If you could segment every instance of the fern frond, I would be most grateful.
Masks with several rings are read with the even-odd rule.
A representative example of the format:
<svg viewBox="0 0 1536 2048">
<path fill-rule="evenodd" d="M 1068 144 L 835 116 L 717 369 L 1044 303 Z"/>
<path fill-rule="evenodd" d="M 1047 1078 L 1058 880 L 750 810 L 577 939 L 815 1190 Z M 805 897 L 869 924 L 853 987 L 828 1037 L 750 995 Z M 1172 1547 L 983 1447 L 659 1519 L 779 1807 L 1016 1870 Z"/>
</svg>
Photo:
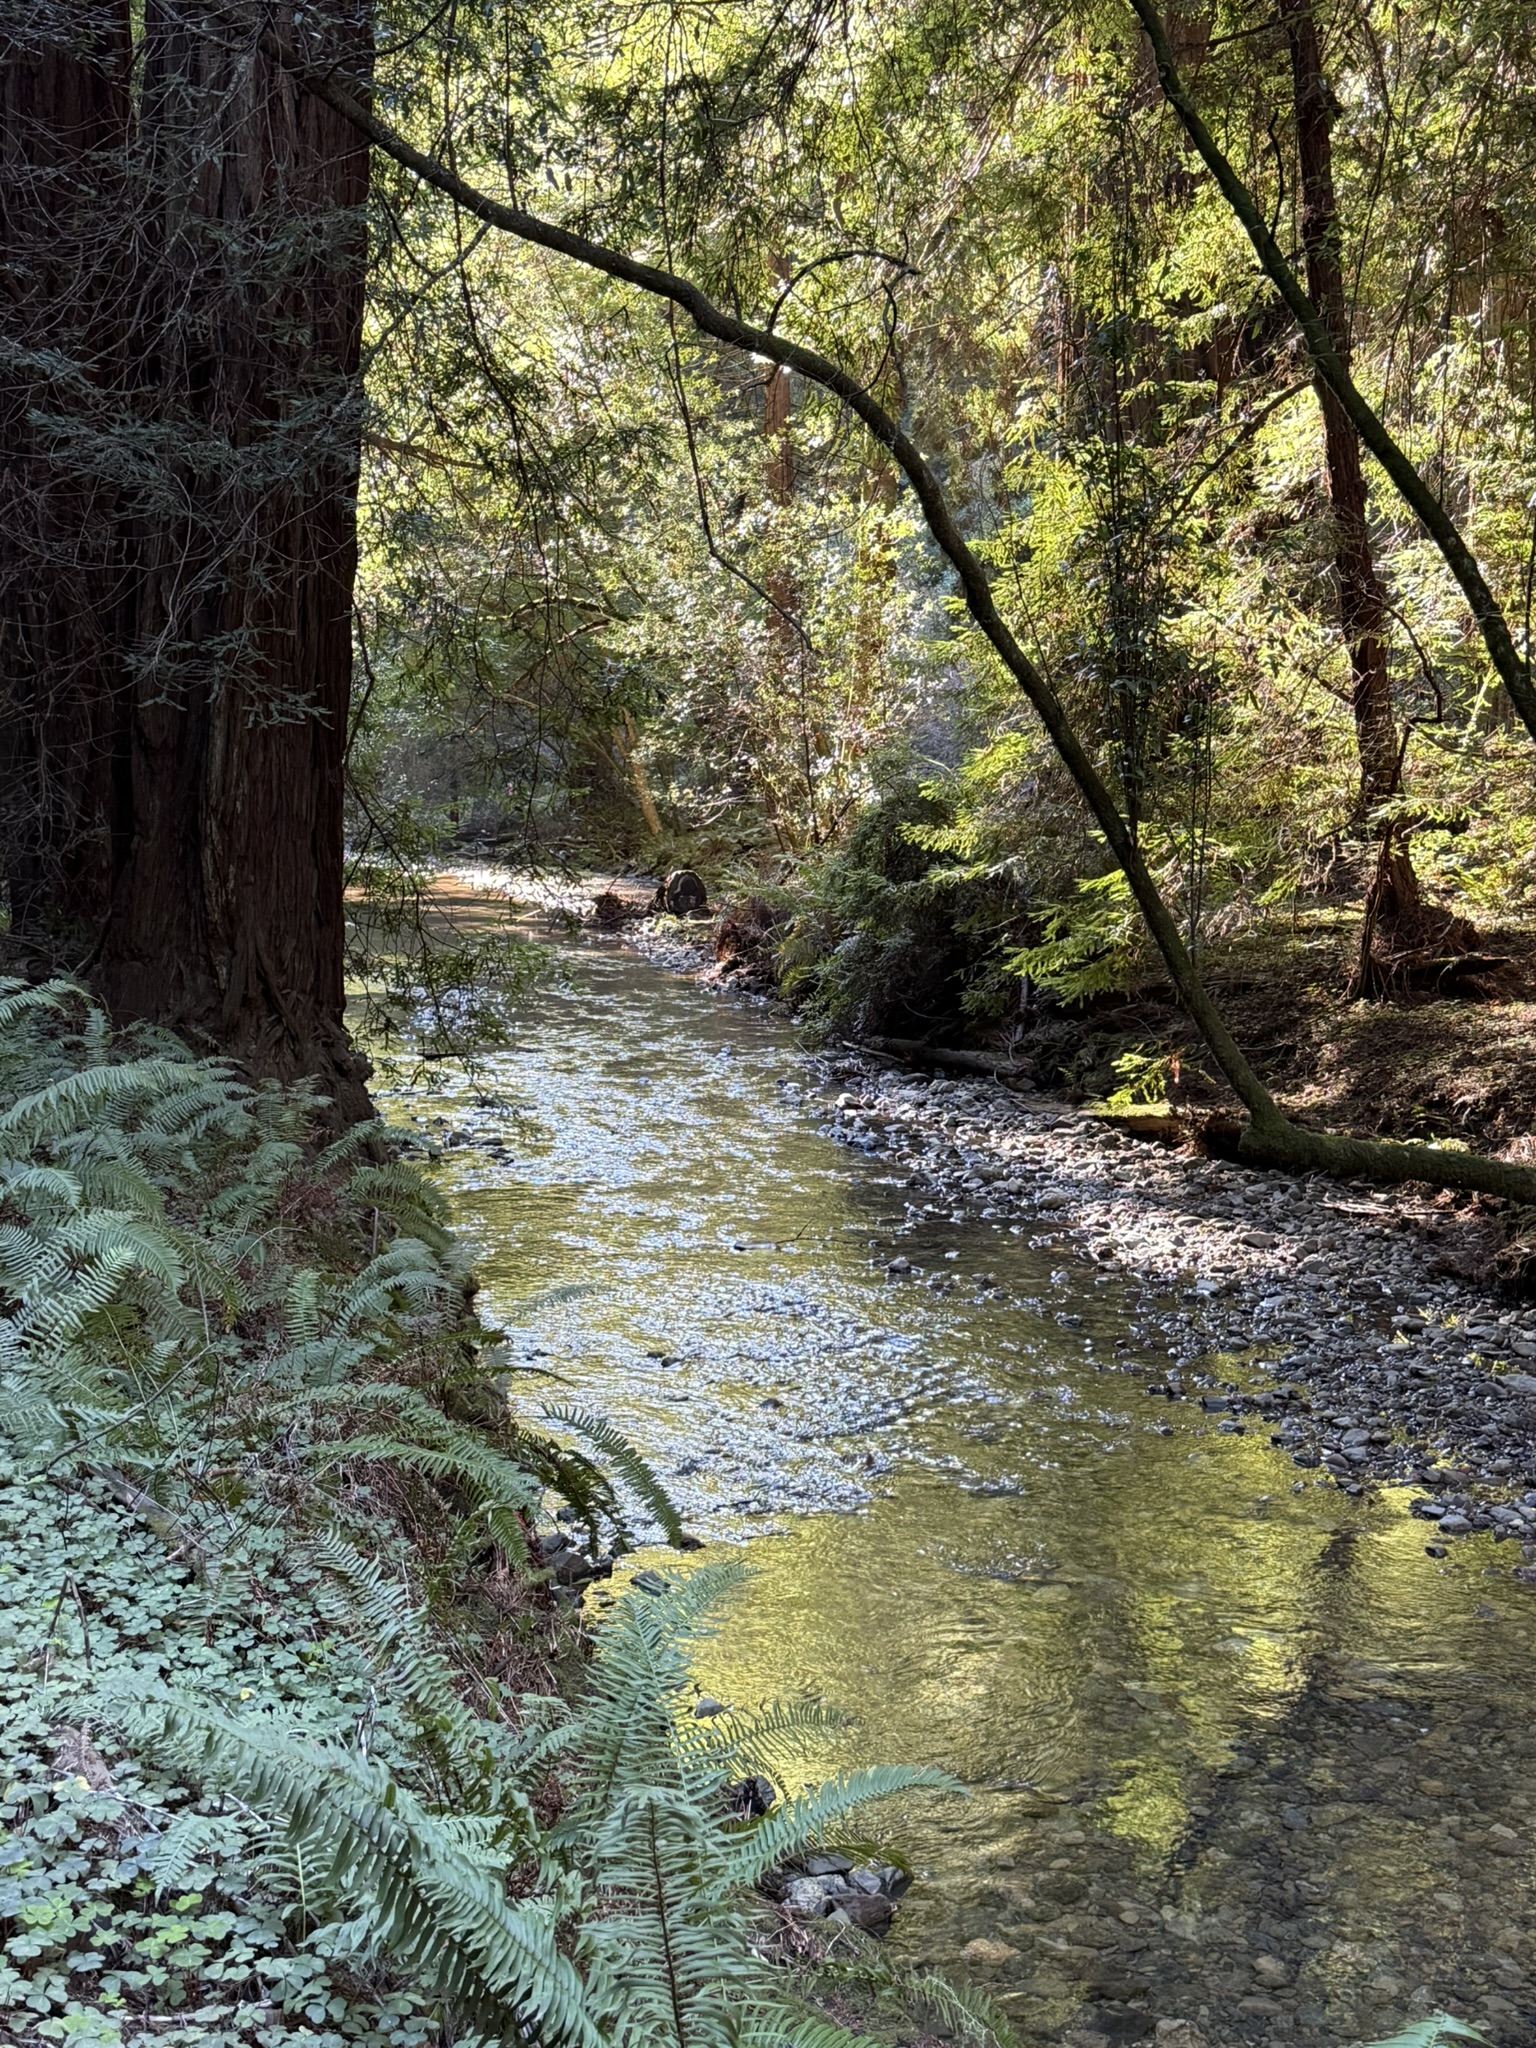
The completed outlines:
<svg viewBox="0 0 1536 2048">
<path fill-rule="evenodd" d="M 82 1183 L 76 1176 L 54 1166 L 47 1166 L 28 1161 L 0 1160 L 0 1199 L 14 1203 L 34 1224 L 52 1215 L 70 1214 L 80 1207 L 82 1199 Z"/>
<path fill-rule="evenodd" d="M 0 1435 L 15 1449 L 27 1456 L 34 1456 L 61 1443 L 68 1434 L 68 1425 L 59 1407 L 34 1388 L 16 1388 L 0 1386 Z M 0 1367 L 11 1363 L 4 1351 L 0 1351 Z"/>
<path fill-rule="evenodd" d="M 451 1241 L 447 1226 L 447 1203 L 439 1190 L 420 1173 L 398 1161 L 383 1166 L 367 1165 L 355 1171 L 346 1184 L 347 1199 L 361 1210 L 376 1208 L 400 1231 L 425 1243 L 436 1253 L 445 1252 Z"/>
<path fill-rule="evenodd" d="M 321 1338 L 320 1275 L 312 1269 L 304 1268 L 294 1273 L 288 1285 L 283 1304 L 283 1317 L 285 1333 L 293 1346 L 308 1346 L 318 1344 Z"/>
<path fill-rule="evenodd" d="M 573 1406 L 556 1406 L 543 1409 L 543 1420 L 572 1431 L 599 1452 L 607 1465 L 643 1504 L 674 1547 L 681 1547 L 685 1533 L 675 1505 L 648 1464 L 619 1429 L 605 1419 Z"/>
<path fill-rule="evenodd" d="M 160 1280 L 167 1288 L 176 1289 L 185 1277 L 185 1266 L 174 1236 L 147 1220 L 124 1212 L 96 1208 L 61 1224 L 53 1241 L 57 1252 L 70 1260 L 117 1258 Z"/>
<path fill-rule="evenodd" d="M 294 1405 L 322 1409 L 333 1406 L 363 1406 L 381 1409 L 389 1419 L 389 1428 L 346 1436 L 313 1446 L 310 1455 L 326 1464 L 359 1458 L 388 1460 L 467 1487 L 477 1502 L 503 1505 L 532 1514 L 540 1504 L 540 1487 L 523 1467 L 497 1450 L 481 1433 L 456 1422 L 427 1402 L 416 1388 L 376 1384 L 364 1390 L 352 1386 L 307 1390 Z M 527 1555 L 520 1528 L 508 1530 L 506 1546 L 515 1558 Z"/>
<path fill-rule="evenodd" d="M 860 1809 L 881 1799 L 922 1790 L 957 1792 L 965 1788 L 947 1772 L 925 1767 L 881 1766 L 856 1770 L 803 1795 L 780 1802 L 769 1813 L 733 1832 L 729 1853 L 731 1875 L 736 1884 L 749 1885 L 765 1870 L 776 1867 L 824 1839 Z"/>
<path fill-rule="evenodd" d="M 293 1345 L 267 1362 L 264 1376 L 275 1393 L 284 1389 L 301 1390 L 300 1399 L 318 1400 L 322 1393 L 356 1391 L 354 1375 L 378 1350 L 378 1339 L 372 1335 L 355 1339 L 320 1337 Z"/>
<path fill-rule="evenodd" d="M 39 1287 L 45 1275 L 57 1270 L 60 1265 L 54 1255 L 50 1237 L 20 1225 L 0 1223 L 0 1287 L 20 1299 L 26 1299 Z"/>
<path fill-rule="evenodd" d="M 691 1683 L 691 1648 L 710 1632 L 719 1606 L 748 1576 L 736 1561 L 724 1561 L 697 1569 L 667 1594 L 654 1598 L 630 1592 L 618 1604 L 599 1635 L 583 1704 L 581 1757 L 584 1769 L 576 1779 L 568 1826 L 574 1830 L 591 1824 L 629 1789 L 638 1785 L 679 1785 L 682 1774 L 678 1737 L 680 1708 Z"/>
<path fill-rule="evenodd" d="M 69 1072 L 22 1098 L 0 1113 L 0 1138 L 31 1140 L 64 1133 L 109 1107 L 117 1108 L 137 1100 L 172 1097 L 184 1086 L 188 1070 L 163 1057 L 114 1065 L 88 1067 Z"/>
<path fill-rule="evenodd" d="M 761 1979 L 762 1966 L 750 1948 L 724 1876 L 718 1827 L 683 1795 L 657 1786 L 636 1786 L 618 1801 L 594 1840 L 593 1859 L 598 1883 L 614 1909 L 590 1925 L 589 1940 L 604 1963 L 614 2005 L 604 2031 L 624 2048 L 725 2048 L 734 2036 L 737 2001 Z"/>
<path fill-rule="evenodd" d="M 782 2000 L 748 2010 L 741 2022 L 738 2034 L 733 2037 L 733 2048 L 868 2048 L 867 2036 L 854 2036 L 848 2030 L 817 2014 L 787 2012 Z"/>
<path fill-rule="evenodd" d="M 1444 2041 L 1465 2040 L 1482 2043 L 1487 2040 L 1486 2034 L 1477 2026 L 1444 2013 L 1438 2013 L 1413 2024 L 1387 2039 L 1367 2044 L 1367 2048 L 1439 2048 Z"/>
<path fill-rule="evenodd" d="M 94 1155 L 81 1160 L 78 1166 L 76 1182 L 82 1204 L 129 1212 L 151 1219 L 162 1219 L 164 1214 L 164 1195 L 162 1190 L 139 1165 L 127 1159 Z"/>
<path fill-rule="evenodd" d="M 605 2048 L 586 2011 L 585 1987 L 570 1958 L 559 1949 L 555 1915 L 541 1899 L 511 1904 L 499 1884 L 381 1765 L 257 1717 L 239 1721 L 178 1701 L 143 1716 L 152 1739 L 214 1783 L 238 1786 L 241 1798 L 258 1810 L 281 1818 L 289 1835 L 356 1907 L 373 1940 L 424 1979 L 495 2040 L 525 2031 L 554 2048 Z"/>
<path fill-rule="evenodd" d="M 376 1672 L 388 1678 L 388 1694 L 405 1705 L 453 1783 L 450 1788 L 460 1799 L 471 1790 L 483 1797 L 497 1772 L 499 1753 L 489 1724 L 467 1710 L 456 1695 L 453 1670 L 429 1639 L 420 1609 L 409 1588 L 386 1572 L 380 1560 L 365 1558 L 333 1529 L 314 1541 L 310 1554 L 344 1589 L 348 1623 L 360 1631 L 365 1651 Z M 530 1802 L 520 1789 L 501 1780 L 497 1787 L 497 1811 L 488 1823 L 497 1840 L 510 1851 L 514 1845 L 523 1853 L 534 1845 L 539 1831 Z"/>
<path fill-rule="evenodd" d="M 820 1701 L 794 1699 L 700 1721 L 685 1720 L 680 1737 L 688 1752 L 702 1763 L 716 1760 L 731 1767 L 731 1775 L 762 1775 L 773 1781 L 784 1782 L 793 1763 L 803 1754 L 808 1738 L 822 1738 L 847 1726 L 846 1715 Z"/>
<path fill-rule="evenodd" d="M 134 1268 L 134 1254 L 126 1248 L 114 1248 L 101 1256 L 67 1285 L 62 1284 L 62 1261 L 54 1273 L 45 1275 L 46 1289 L 40 1282 L 33 1290 L 37 1298 L 31 1302 L 25 1324 L 29 1338 L 41 1337 L 55 1347 L 78 1334 L 83 1324 L 112 1300 L 120 1281 Z"/>
<path fill-rule="evenodd" d="M 65 979 L 56 978 L 41 984 L 30 984 L 11 977 L 0 978 L 0 1032 L 5 1032 L 20 1019 L 38 1011 L 57 1012 L 68 999 L 90 1004 L 88 993 L 79 985 Z"/>
<path fill-rule="evenodd" d="M 439 1257 L 422 1241 L 404 1236 L 373 1257 L 330 1307 L 327 1320 L 331 1328 L 350 1333 L 363 1323 L 379 1323 L 395 1311 L 398 1301 L 427 1302 L 444 1296 L 451 1284 Z"/>
<path fill-rule="evenodd" d="M 196 1867 L 213 1857 L 228 1854 L 243 1846 L 243 1830 L 232 1816 L 182 1813 L 155 1840 L 149 1856 L 148 1872 L 157 1891 L 183 1890 Z"/>
</svg>

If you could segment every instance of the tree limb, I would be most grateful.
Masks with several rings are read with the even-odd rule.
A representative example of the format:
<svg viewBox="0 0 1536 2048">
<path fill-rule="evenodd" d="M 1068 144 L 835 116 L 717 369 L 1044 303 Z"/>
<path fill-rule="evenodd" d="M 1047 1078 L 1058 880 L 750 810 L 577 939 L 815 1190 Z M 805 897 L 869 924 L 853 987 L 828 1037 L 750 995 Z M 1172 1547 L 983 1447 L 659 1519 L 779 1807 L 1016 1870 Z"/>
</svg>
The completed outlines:
<svg viewBox="0 0 1536 2048">
<path fill-rule="evenodd" d="M 1295 1170 L 1397 1182 L 1414 1179 L 1536 1202 L 1536 1172 L 1468 1153 L 1424 1145 L 1355 1140 L 1303 1130 L 1285 1117 L 1240 1050 L 1201 978 L 1119 807 L 1068 718 L 1055 689 L 1024 651 L 997 609 L 986 570 L 961 533 L 938 479 L 909 435 L 850 371 L 815 350 L 727 313 L 687 278 L 592 240 L 479 190 L 446 164 L 418 149 L 374 113 L 333 68 L 315 68 L 267 27 L 258 31 L 262 46 L 311 93 L 333 108 L 394 161 L 489 226 L 677 306 L 705 336 L 795 371 L 842 401 L 897 463 L 917 498 L 933 539 L 956 572 L 969 613 L 1039 717 L 1122 870 L 1182 1003 L 1250 1117 L 1241 1144 L 1246 1157 Z"/>
<path fill-rule="evenodd" d="M 1536 739 L 1536 691 L 1528 661 L 1518 653 L 1506 618 L 1455 521 L 1355 384 L 1321 314 L 1287 260 L 1253 196 L 1205 124 L 1179 74 L 1155 0 L 1128 0 L 1149 41 L 1162 92 L 1246 233 L 1263 268 L 1295 318 L 1317 372 L 1439 550 L 1472 610 L 1490 659 L 1528 731 Z"/>
</svg>

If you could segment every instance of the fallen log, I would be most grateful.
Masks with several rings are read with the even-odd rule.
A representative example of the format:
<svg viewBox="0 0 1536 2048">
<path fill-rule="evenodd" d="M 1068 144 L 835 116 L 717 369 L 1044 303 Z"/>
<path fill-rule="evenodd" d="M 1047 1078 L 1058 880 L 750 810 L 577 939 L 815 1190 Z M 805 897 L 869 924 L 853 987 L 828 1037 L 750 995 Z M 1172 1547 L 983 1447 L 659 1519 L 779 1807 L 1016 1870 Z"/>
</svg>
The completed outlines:
<svg viewBox="0 0 1536 2048">
<path fill-rule="evenodd" d="M 977 1074 L 1006 1081 L 1024 1081 L 1033 1086 L 1033 1072 L 1028 1066 L 1008 1061 L 1000 1056 L 971 1050 L 937 1047 L 921 1041 L 881 1036 L 868 1036 L 861 1039 L 843 1041 L 853 1049 L 871 1051 L 909 1064 L 930 1065 L 938 1068 Z"/>
</svg>

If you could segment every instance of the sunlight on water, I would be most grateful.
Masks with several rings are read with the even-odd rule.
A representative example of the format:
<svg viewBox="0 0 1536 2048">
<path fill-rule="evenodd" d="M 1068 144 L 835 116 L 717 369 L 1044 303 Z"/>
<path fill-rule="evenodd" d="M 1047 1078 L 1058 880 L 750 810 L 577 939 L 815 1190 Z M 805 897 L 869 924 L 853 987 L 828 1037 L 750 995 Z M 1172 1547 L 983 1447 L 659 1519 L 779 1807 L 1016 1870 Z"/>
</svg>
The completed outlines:
<svg viewBox="0 0 1536 2048">
<path fill-rule="evenodd" d="M 798 1692 L 825 1698 L 848 1718 L 806 1761 L 807 1778 L 868 1760 L 939 1762 L 972 1788 L 968 1799 L 923 1797 L 877 1821 L 925 1875 L 897 1921 L 900 1947 L 948 1961 L 977 1936 L 1014 1952 L 977 1973 L 1029 2031 L 1072 2023 L 1129 2040 L 1164 2014 L 1197 2014 L 1234 2039 L 1336 2039 L 1387 2032 L 1429 2001 L 1487 2020 L 1498 2041 L 1529 2042 L 1534 1715 L 1529 1678 L 1536 1601 L 1474 1544 L 1433 1565 L 1401 1493 L 1353 1502 L 1306 1479 L 1260 1436 L 1221 1436 L 1189 1409 L 1148 1404 L 1127 1333 L 1147 1302 L 993 1225 L 930 1223 L 898 1240 L 909 1257 L 958 1281 L 945 1299 L 885 1276 L 905 1207 L 891 1170 L 821 1135 L 813 1080 L 781 1018 L 709 997 L 613 948 L 572 949 L 569 985 L 531 1003 L 518 1049 L 385 1103 L 451 1145 L 439 1170 L 461 1226 L 481 1249 L 482 1309 L 529 1372 L 524 1406 L 575 1396 L 629 1430 L 707 1540 L 750 1543 L 754 1580 L 698 1663 L 700 1688 L 736 1706 Z M 1279 1955 L 1286 1982 L 1258 1983 L 1253 1957 Z"/>
</svg>

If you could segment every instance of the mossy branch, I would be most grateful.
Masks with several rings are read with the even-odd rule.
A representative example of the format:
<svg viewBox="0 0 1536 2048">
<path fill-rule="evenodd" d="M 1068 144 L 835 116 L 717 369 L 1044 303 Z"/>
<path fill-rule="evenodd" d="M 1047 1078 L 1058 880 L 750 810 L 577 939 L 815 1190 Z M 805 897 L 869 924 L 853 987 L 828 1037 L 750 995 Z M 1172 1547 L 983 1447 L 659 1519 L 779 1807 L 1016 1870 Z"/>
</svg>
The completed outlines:
<svg viewBox="0 0 1536 2048">
<path fill-rule="evenodd" d="M 1280 248 L 1255 199 L 1205 123 L 1179 73 L 1165 27 L 1154 0 L 1128 0 L 1148 39 L 1164 98 L 1177 117 L 1247 235 L 1261 265 L 1297 322 L 1319 379 L 1329 388 L 1357 431 L 1440 552 L 1472 610 L 1491 662 L 1527 729 L 1536 739 L 1536 693 L 1529 664 L 1517 651 L 1509 625 L 1462 533 L 1442 502 L 1357 387 L 1321 313 Z"/>
</svg>

